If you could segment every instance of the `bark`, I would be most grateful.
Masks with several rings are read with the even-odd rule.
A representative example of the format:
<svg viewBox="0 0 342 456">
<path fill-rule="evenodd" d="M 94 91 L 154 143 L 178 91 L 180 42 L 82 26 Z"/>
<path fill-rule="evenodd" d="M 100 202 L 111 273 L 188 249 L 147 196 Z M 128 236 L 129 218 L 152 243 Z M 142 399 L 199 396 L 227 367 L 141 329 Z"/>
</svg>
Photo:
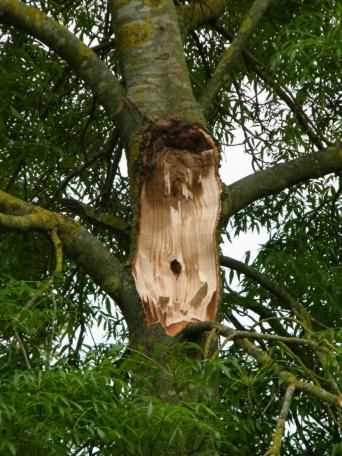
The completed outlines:
<svg viewBox="0 0 342 456">
<path fill-rule="evenodd" d="M 191 84 L 184 55 L 182 38 L 175 6 L 172 0 L 132 0 L 128 2 L 118 1 L 113 1 L 113 16 L 114 30 L 117 37 L 117 46 L 120 58 L 121 68 L 124 78 L 128 97 L 134 103 L 145 118 L 153 122 L 157 120 L 174 117 L 185 121 L 205 124 L 205 120 L 200 108 L 193 95 Z"/>
<path fill-rule="evenodd" d="M 222 215 L 221 223 L 226 223 L 230 216 L 257 200 L 267 196 L 276 194 L 286 189 L 305 182 L 313 178 L 318 178 L 330 173 L 339 172 L 342 170 L 342 144 L 338 143 L 333 146 L 327 148 L 321 151 L 310 154 L 288 162 L 277 165 L 265 170 L 260 171 L 241 179 L 234 183 L 224 188 Z"/>
<path fill-rule="evenodd" d="M 133 205 L 137 205 L 136 214 L 135 238 L 132 244 L 132 268 L 137 289 L 145 310 L 146 321 L 150 324 L 160 323 L 169 335 L 175 335 L 191 320 L 215 319 L 219 296 L 217 255 L 216 250 L 216 229 L 220 207 L 220 182 L 218 176 L 218 150 L 213 140 L 205 131 L 205 120 L 199 106 L 194 97 L 184 55 L 182 38 L 176 9 L 173 0 L 157 0 L 151 1 L 133 0 L 129 2 L 113 2 L 113 20 L 121 66 L 129 99 L 133 102 L 141 114 L 144 124 L 129 142 L 128 155 Z"/>
</svg>

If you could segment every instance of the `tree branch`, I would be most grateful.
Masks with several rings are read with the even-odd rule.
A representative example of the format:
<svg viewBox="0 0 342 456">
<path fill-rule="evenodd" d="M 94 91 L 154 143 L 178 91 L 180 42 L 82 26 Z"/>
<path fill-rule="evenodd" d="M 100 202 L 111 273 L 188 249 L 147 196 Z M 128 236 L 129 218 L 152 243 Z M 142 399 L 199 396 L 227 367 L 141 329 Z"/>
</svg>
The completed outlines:
<svg viewBox="0 0 342 456">
<path fill-rule="evenodd" d="M 287 388 L 284 398 L 280 414 L 278 418 L 277 423 L 276 429 L 273 436 L 272 444 L 269 450 L 265 454 L 265 456 L 280 456 L 281 445 L 285 429 L 286 422 L 288 417 L 293 395 L 295 391 L 295 385 L 290 384 Z"/>
<path fill-rule="evenodd" d="M 128 236 L 131 228 L 129 224 L 124 220 L 120 217 L 108 212 L 101 211 L 94 207 L 89 206 L 85 204 L 80 201 L 70 198 L 65 198 L 60 201 L 64 206 L 66 208 L 72 212 L 84 216 L 91 221 L 112 230 Z"/>
<path fill-rule="evenodd" d="M 143 327 L 144 323 L 143 310 L 137 298 L 129 271 L 125 269 L 118 259 L 105 248 L 103 244 L 78 223 L 61 215 L 27 203 L 0 190 L 0 226 L 13 230 L 22 231 L 32 231 L 36 230 L 48 232 L 55 231 L 58 235 L 63 244 L 65 253 L 76 263 L 107 293 L 112 297 L 119 306 L 133 336 L 138 332 L 136 329 L 139 323 Z"/>
<path fill-rule="evenodd" d="M 252 299 L 242 296 L 232 290 L 228 293 L 224 293 L 223 298 L 228 302 L 232 302 L 235 306 L 239 306 L 252 311 L 258 314 L 262 319 L 266 319 L 273 331 L 282 336 L 289 336 L 289 335 L 280 322 L 278 317 L 275 312 L 270 310 L 258 302 Z"/>
<path fill-rule="evenodd" d="M 216 19 L 221 16 L 224 11 L 225 7 L 225 0 L 202 0 L 198 1 L 193 1 L 189 4 L 185 5 L 178 5 L 177 10 L 179 21 L 184 34 L 186 34 L 202 25 L 212 21 Z"/>
<path fill-rule="evenodd" d="M 314 341 L 307 339 L 294 337 L 284 338 L 280 336 L 238 330 L 210 321 L 188 325 L 180 335 L 180 339 L 189 338 L 197 336 L 205 331 L 216 329 L 219 334 L 233 341 L 246 351 L 250 355 L 258 361 L 261 365 L 273 370 L 280 380 L 287 385 L 292 385 L 297 389 L 317 397 L 322 400 L 327 401 L 339 407 L 342 407 L 342 396 L 333 394 L 326 390 L 317 383 L 316 384 L 305 381 L 298 378 L 292 373 L 281 366 L 265 351 L 259 348 L 248 339 L 272 340 L 282 342 L 287 339 L 291 339 L 292 343 L 298 344 L 302 344 L 317 348 L 318 344 Z M 289 344 L 289 340 L 285 341 Z"/>
<path fill-rule="evenodd" d="M 251 342 L 245 338 L 243 339 L 237 339 L 237 343 L 248 353 L 253 357 L 261 364 L 270 368 L 275 372 L 281 381 L 288 385 L 292 385 L 297 389 L 303 391 L 340 407 L 342 407 L 342 397 L 331 393 L 324 389 L 318 384 L 309 383 L 309 382 L 298 379 L 294 374 L 284 369 L 274 361 L 270 355 L 256 346 Z"/>
<path fill-rule="evenodd" d="M 119 113 L 129 106 L 128 100 L 124 99 L 123 90 L 119 82 L 113 75 L 103 62 L 97 57 L 96 53 L 89 48 L 61 24 L 48 17 L 42 12 L 36 8 L 28 6 L 17 0 L 2 0 L 0 3 L 0 22 L 15 26 L 19 28 L 41 41 L 67 61 L 70 66 L 81 79 L 92 89 L 96 96 L 111 118 L 116 118 Z"/>
<path fill-rule="evenodd" d="M 247 43 L 247 40 L 254 31 L 260 20 L 266 11 L 272 0 L 255 0 L 249 11 L 243 20 L 238 33 L 231 45 L 225 50 L 219 63 L 211 79 L 203 91 L 200 101 L 203 107 L 205 113 L 209 114 L 213 102 L 217 94 L 221 88 L 230 77 L 231 73 L 239 59 L 241 53 Z"/>
<path fill-rule="evenodd" d="M 258 60 L 248 49 L 244 49 L 242 53 L 247 63 L 264 83 L 266 87 L 268 86 L 279 98 L 285 102 L 294 115 L 303 132 L 308 136 L 311 141 L 319 150 L 324 148 L 323 142 L 329 145 L 324 139 L 319 137 L 315 130 L 311 119 L 307 115 L 300 104 L 296 101 L 288 89 L 282 87 L 276 80 L 276 76 Z M 225 38 L 232 42 L 235 38 L 234 34 L 225 30 L 223 27 L 218 24 L 212 24 L 212 29 L 221 34 Z"/>
<path fill-rule="evenodd" d="M 342 143 L 338 143 L 333 146 L 327 148 L 321 151 L 310 154 L 288 162 L 280 164 L 268 169 L 260 171 L 241 179 L 230 185 L 224 188 L 222 215 L 222 222 L 225 223 L 231 215 L 246 207 L 253 202 L 266 196 L 276 194 L 287 188 L 300 184 L 312 178 L 318 178 L 330 173 L 342 171 Z"/>
<path fill-rule="evenodd" d="M 318 343 L 312 340 L 305 338 L 289 336 L 282 336 L 270 334 L 266 334 L 253 331 L 239 330 L 220 324 L 210 321 L 203 322 L 188 325 L 186 329 L 182 332 L 182 336 L 186 335 L 186 337 L 214 329 L 216 329 L 221 336 L 223 336 L 232 341 L 243 338 L 257 340 L 266 340 L 280 342 L 288 344 L 294 344 L 305 345 L 317 349 Z"/>
<path fill-rule="evenodd" d="M 52 230 L 50 234 L 50 237 L 54 247 L 55 253 L 55 273 L 62 273 L 63 269 L 63 248 L 62 243 L 60 239 L 56 230 Z"/>
<path fill-rule="evenodd" d="M 292 336 L 285 330 L 280 321 L 281 321 L 277 314 L 252 299 L 238 295 L 237 293 L 232 291 L 228 294 L 224 294 L 224 298 L 227 300 L 231 300 L 235 305 L 244 307 L 251 310 L 259 315 L 263 319 L 258 323 L 266 322 L 272 329 L 275 334 L 287 338 Z M 311 368 L 313 367 L 313 361 L 309 353 L 300 346 L 289 343 L 288 344 L 284 338 L 284 342 L 291 350 L 291 351 L 295 356 L 300 358 L 303 363 Z M 265 280 L 266 280 L 266 284 L 271 282 L 268 278 L 251 268 L 251 273 L 256 272 L 259 278 L 262 277 L 265 286 Z M 319 359 L 323 356 L 327 357 L 325 350 L 318 350 L 315 352 Z M 273 287 L 279 289 L 278 285 L 272 282 Z M 334 387 L 333 390 L 337 393 L 339 393 L 338 388 Z M 306 315 L 307 321 L 310 315 Z M 286 290 L 283 290 L 285 294 L 287 294 Z M 301 312 L 305 311 L 304 307 Z M 232 319 L 230 315 L 228 319 Z M 243 265 L 248 267 L 248 266 L 241 263 Z M 240 272 L 244 272 L 241 269 Z M 243 329 L 242 327 L 237 329 Z M 327 377 L 329 374 L 327 371 Z M 235 326 L 237 325 L 233 322 Z M 255 275 L 254 279 L 256 279 Z"/>
<path fill-rule="evenodd" d="M 13 331 L 18 344 L 22 352 L 25 362 L 27 369 L 31 370 L 31 366 L 28 355 L 21 337 L 14 327 Z"/>
<path fill-rule="evenodd" d="M 261 286 L 269 291 L 281 301 L 288 309 L 293 310 L 296 315 L 303 318 L 303 317 L 308 318 L 305 308 L 295 301 L 293 297 L 283 288 L 267 277 L 248 265 L 232 258 L 225 256 L 220 256 L 220 264 L 225 267 L 236 270 L 251 278 L 261 285 Z"/>
</svg>

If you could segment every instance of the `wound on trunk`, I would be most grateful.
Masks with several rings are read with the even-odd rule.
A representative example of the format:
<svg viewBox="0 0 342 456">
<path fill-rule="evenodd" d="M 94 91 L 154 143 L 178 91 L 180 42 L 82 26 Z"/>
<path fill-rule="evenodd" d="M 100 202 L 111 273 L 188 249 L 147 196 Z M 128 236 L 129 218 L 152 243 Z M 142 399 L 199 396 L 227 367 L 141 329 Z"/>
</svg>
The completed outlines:
<svg viewBox="0 0 342 456">
<path fill-rule="evenodd" d="M 216 240 L 216 231 L 220 209 L 221 184 L 218 175 L 218 166 L 219 156 L 217 147 L 211 137 L 198 126 L 185 124 L 176 120 L 165 120 L 158 123 L 149 131 L 142 149 L 142 181 L 140 195 L 137 234 L 137 246 L 133 263 L 133 272 L 138 292 L 144 307 L 145 317 L 149 324 L 160 323 L 168 335 L 176 335 L 190 322 L 214 320 L 217 314 L 219 279 Z"/>
</svg>

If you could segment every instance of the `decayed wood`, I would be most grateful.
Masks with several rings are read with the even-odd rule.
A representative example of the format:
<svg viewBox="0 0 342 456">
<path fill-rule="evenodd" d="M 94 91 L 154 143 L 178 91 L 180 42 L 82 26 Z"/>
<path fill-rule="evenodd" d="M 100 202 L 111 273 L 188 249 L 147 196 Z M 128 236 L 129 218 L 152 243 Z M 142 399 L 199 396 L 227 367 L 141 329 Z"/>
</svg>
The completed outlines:
<svg viewBox="0 0 342 456">
<path fill-rule="evenodd" d="M 143 150 L 143 165 L 136 253 L 133 263 L 133 272 L 138 292 L 144 307 L 146 320 L 150 324 L 160 322 L 168 335 L 175 335 L 191 322 L 214 320 L 217 310 L 219 280 L 216 244 L 216 230 L 220 208 L 221 185 L 218 175 L 218 150 L 212 138 L 203 130 L 196 126 L 189 126 L 174 120 L 158 123 L 150 133 Z"/>
</svg>

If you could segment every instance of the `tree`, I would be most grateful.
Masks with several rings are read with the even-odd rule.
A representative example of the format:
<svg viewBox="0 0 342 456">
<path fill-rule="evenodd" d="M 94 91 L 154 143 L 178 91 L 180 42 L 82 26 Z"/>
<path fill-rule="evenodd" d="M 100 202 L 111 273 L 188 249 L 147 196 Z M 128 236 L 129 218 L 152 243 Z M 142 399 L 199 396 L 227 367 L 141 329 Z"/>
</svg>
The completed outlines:
<svg viewBox="0 0 342 456">
<path fill-rule="evenodd" d="M 335 455 L 342 454 L 341 433 L 341 254 L 341 173 L 342 169 L 340 65 L 341 5 L 335 0 L 308 1 L 130 0 L 71 2 L 0 0 L 1 45 L 0 190 L 1 261 L 0 265 L 1 347 L 0 454 L 65 455 L 193 455 Z M 225 255 L 218 247 L 243 232 L 262 230 L 270 235 L 251 264 L 248 251 L 244 263 Z M 229 153 L 230 162 L 242 153 L 251 158 L 254 173 L 229 185 L 219 182 L 219 156 Z M 105 343 L 92 342 L 89 335 L 96 324 L 106 333 Z M 123 156 L 128 162 L 128 178 L 123 171 Z M 243 152 L 238 151 L 234 134 L 238 136 Z"/>
</svg>

